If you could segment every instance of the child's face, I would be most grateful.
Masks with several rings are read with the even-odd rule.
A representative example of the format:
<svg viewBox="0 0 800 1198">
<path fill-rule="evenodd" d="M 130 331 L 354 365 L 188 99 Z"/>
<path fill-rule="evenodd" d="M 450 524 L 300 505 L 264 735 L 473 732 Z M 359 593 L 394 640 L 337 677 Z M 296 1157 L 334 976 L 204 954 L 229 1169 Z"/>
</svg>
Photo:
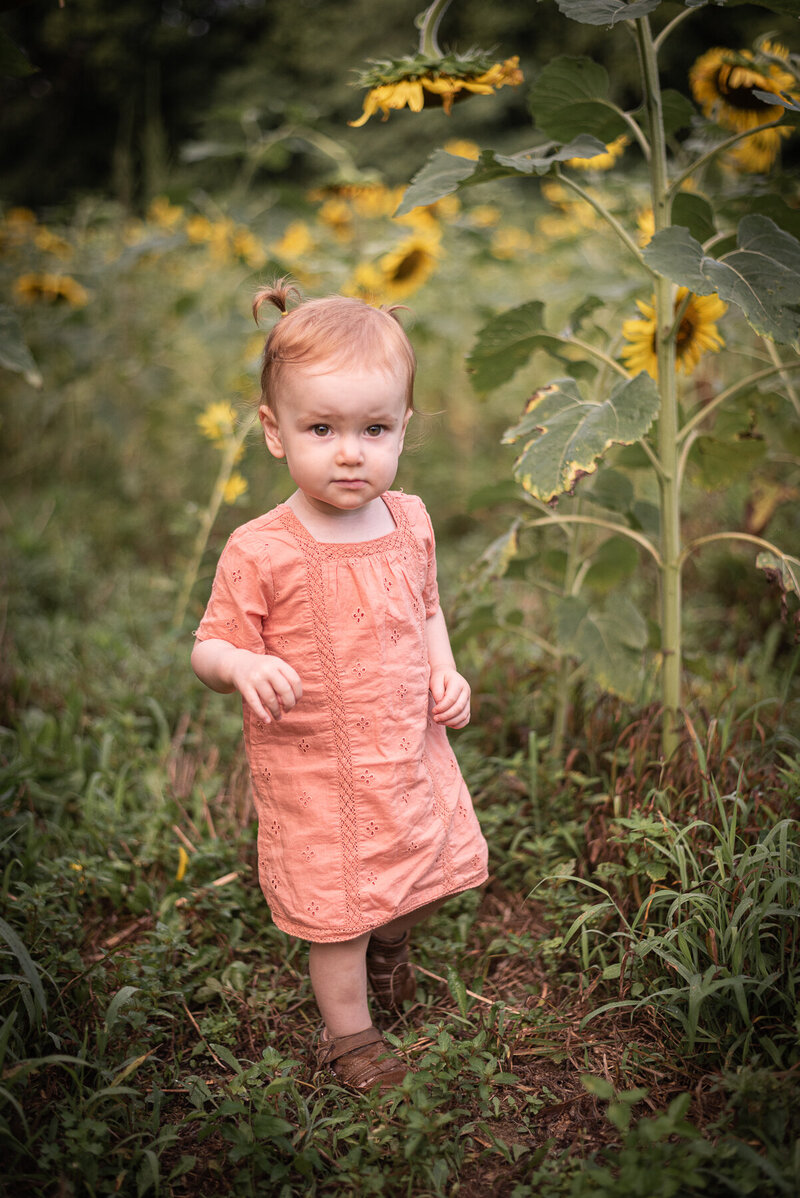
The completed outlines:
<svg viewBox="0 0 800 1198">
<path fill-rule="evenodd" d="M 289 367 L 282 376 L 276 414 L 262 406 L 259 412 L 269 450 L 277 458 L 285 457 L 293 481 L 317 510 L 328 515 L 357 511 L 381 496 L 393 483 L 411 411 L 407 406 L 405 378 L 402 374 L 387 374 L 378 370 L 314 372 Z"/>
</svg>

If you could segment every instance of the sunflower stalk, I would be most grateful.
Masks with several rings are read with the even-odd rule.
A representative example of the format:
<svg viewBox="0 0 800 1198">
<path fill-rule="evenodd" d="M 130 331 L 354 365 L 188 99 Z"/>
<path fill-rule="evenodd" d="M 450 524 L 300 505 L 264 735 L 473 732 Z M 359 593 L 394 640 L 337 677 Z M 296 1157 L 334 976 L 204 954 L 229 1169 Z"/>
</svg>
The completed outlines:
<svg viewBox="0 0 800 1198">
<path fill-rule="evenodd" d="M 700 170 L 708 163 L 730 148 L 757 134 L 762 134 L 766 131 L 779 128 L 785 123 L 785 117 L 779 117 L 774 120 L 743 131 L 738 132 L 718 143 L 705 152 L 681 172 L 674 177 L 668 189 L 669 196 L 675 196 L 686 181 Z"/>
<path fill-rule="evenodd" d="M 580 331 L 598 299 L 579 304 L 561 335 L 549 332 L 540 300 L 531 300 L 489 319 L 467 359 L 480 395 L 503 384 L 539 349 L 565 362 L 553 343 L 561 343 L 598 366 L 595 397 L 586 399 L 580 374 L 539 384 L 503 442 L 521 446 L 513 474 L 541 514 L 523 522 L 529 530 L 558 526 L 568 548 L 557 607 L 558 641 L 563 657 L 551 750 L 557 756 L 563 744 L 566 700 L 576 660 L 608 690 L 633 700 L 647 643 L 646 622 L 624 592 L 615 604 L 603 604 L 603 548 L 611 539 L 627 538 L 648 554 L 659 583 L 662 750 L 665 759 L 676 753 L 682 724 L 682 568 L 689 552 L 714 540 L 744 540 L 762 549 L 756 564 L 787 593 L 800 594 L 800 580 L 793 559 L 749 534 L 720 534 L 684 545 L 680 500 L 685 471 L 701 425 L 727 400 L 771 374 L 779 378 L 794 411 L 800 414 L 800 401 L 787 376 L 798 363 L 784 363 L 770 343 L 797 344 L 796 308 L 800 285 L 800 243 L 777 220 L 749 211 L 738 224 L 736 248 L 716 258 L 711 250 L 732 232 L 718 227 L 714 208 L 705 195 L 680 196 L 684 182 L 726 151 L 740 171 L 765 171 L 763 164 L 797 120 L 780 109 L 776 119 L 764 92 L 787 97 L 786 109 L 798 107 L 788 79 L 796 78 L 796 63 L 770 40 L 759 47 L 759 60 L 747 51 L 710 50 L 689 72 L 692 91 L 709 123 L 732 133 L 669 176 L 667 142 L 680 153 L 679 122 L 687 115 L 674 96 L 663 97 L 657 54 L 697 6 L 691 5 L 654 34 L 647 14 L 624 22 L 637 48 L 643 106 L 627 114 L 611 101 L 607 70 L 591 60 L 560 56 L 541 69 L 531 91 L 531 109 L 538 132 L 546 139 L 526 154 L 502 155 L 486 151 L 472 163 L 438 150 L 410 183 L 398 212 L 405 214 L 474 184 L 506 176 L 554 178 L 596 212 L 653 287 L 652 302 L 636 301 L 643 318 L 622 324 L 623 352 L 609 336 L 601 347 Z M 658 486 L 658 532 L 647 534 L 633 509 L 621 520 L 552 511 L 560 495 L 571 495 L 612 445 L 640 445 Z M 738 306 L 756 333 L 767 337 L 772 364 L 710 398 L 680 427 L 677 371 L 693 372 L 701 355 L 725 345 L 715 325 L 730 303 Z M 611 147 L 630 133 L 645 161 L 654 234 L 642 249 L 625 219 L 573 176 L 580 159 L 599 159 L 589 170 L 607 169 L 616 160 Z M 573 20 L 597 26 L 607 23 L 609 0 L 571 0 L 560 8 Z M 365 104 L 365 112 L 413 105 L 416 112 L 427 102 L 421 91 L 383 92 Z M 486 72 L 487 85 L 516 81 L 516 58 Z M 417 23 L 433 36 L 445 4 L 431 4 Z M 623 511 L 624 493 L 612 478 L 607 489 L 609 508 Z M 590 544 L 570 525 L 583 525 L 612 534 Z M 767 134 L 745 166 L 740 143 Z M 708 460 L 725 451 L 724 435 Z M 451 87 L 470 85 L 463 71 Z M 593 559 L 600 564 L 596 582 L 590 577 Z M 419 89 L 435 84 L 418 73 Z M 395 81 L 386 71 L 373 85 Z M 592 489 L 602 507 L 603 490 Z M 608 563 L 618 550 L 609 544 Z"/>
<path fill-rule="evenodd" d="M 623 245 L 639 264 L 656 278 L 656 273 L 646 264 L 639 248 L 623 226 L 608 210 L 603 203 L 582 187 L 572 178 L 564 173 L 556 166 L 553 170 L 553 175 L 565 186 L 576 194 L 594 209 L 601 218 L 609 225 Z"/>
<path fill-rule="evenodd" d="M 173 617 L 173 628 L 178 631 L 183 627 L 193 588 L 198 576 L 209 538 L 225 498 L 225 493 L 246 439 L 257 418 L 254 414 L 226 441 L 222 449 L 218 474 L 207 505 L 201 514 L 195 539 L 176 599 Z"/>
<path fill-rule="evenodd" d="M 679 742 L 678 722 L 681 700 L 682 624 L 680 493 L 677 450 L 678 414 L 676 363 L 673 329 L 675 288 L 670 279 L 658 278 L 655 289 L 656 332 L 659 395 L 658 444 L 661 533 L 661 675 L 663 715 L 662 744 L 665 757 L 670 758 Z M 645 17 L 638 25 L 646 85 L 646 103 L 650 119 L 652 154 L 650 164 L 650 179 L 655 231 L 666 228 L 670 220 L 666 146 L 657 60 L 649 23 Z"/>
<path fill-rule="evenodd" d="M 419 50 L 421 54 L 431 58 L 442 57 L 442 52 L 438 42 L 438 30 L 445 11 L 453 0 L 435 0 L 418 19 L 420 31 Z"/>
</svg>

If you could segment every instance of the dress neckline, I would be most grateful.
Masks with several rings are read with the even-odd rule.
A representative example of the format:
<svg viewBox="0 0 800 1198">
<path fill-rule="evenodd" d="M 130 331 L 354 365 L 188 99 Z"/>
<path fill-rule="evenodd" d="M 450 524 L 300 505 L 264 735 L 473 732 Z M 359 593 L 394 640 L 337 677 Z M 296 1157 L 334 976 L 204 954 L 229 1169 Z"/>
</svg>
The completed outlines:
<svg viewBox="0 0 800 1198">
<path fill-rule="evenodd" d="M 312 545 L 324 552 L 339 553 L 350 557 L 379 551 L 392 545 L 400 537 L 402 517 L 394 496 L 389 492 L 385 492 L 381 497 L 394 521 L 395 527 L 389 532 L 378 537 L 359 541 L 320 541 L 312 534 L 286 502 L 279 505 L 283 522 L 296 536 L 307 544 Z"/>
</svg>

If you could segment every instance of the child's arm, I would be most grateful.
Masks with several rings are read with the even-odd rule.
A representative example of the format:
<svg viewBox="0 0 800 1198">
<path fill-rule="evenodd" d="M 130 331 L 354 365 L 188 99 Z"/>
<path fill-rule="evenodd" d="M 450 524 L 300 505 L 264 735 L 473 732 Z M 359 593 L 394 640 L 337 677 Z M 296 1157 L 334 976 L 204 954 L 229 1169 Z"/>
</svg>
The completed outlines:
<svg viewBox="0 0 800 1198">
<path fill-rule="evenodd" d="M 289 712 L 302 697 L 302 683 L 296 671 L 287 663 L 275 656 L 258 654 L 246 649 L 241 649 L 221 639 L 209 639 L 195 642 L 191 657 L 192 666 L 199 679 L 211 689 L 219 693 L 230 693 L 237 689 L 258 718 L 268 723 L 273 719 L 280 720 L 282 712 Z"/>
<path fill-rule="evenodd" d="M 452 728 L 462 728 L 470 721 L 470 688 L 468 683 L 457 671 L 443 614 L 440 608 L 426 621 L 426 639 L 428 660 L 430 667 L 430 688 L 435 704 L 432 710 L 433 720 Z"/>
</svg>

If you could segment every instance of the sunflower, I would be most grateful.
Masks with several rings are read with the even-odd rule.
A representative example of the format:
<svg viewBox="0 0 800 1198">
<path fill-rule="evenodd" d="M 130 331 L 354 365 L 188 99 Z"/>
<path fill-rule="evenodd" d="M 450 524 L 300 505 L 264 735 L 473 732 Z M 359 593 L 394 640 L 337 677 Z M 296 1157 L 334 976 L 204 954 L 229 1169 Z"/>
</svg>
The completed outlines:
<svg viewBox="0 0 800 1198">
<path fill-rule="evenodd" d="M 184 217 L 184 211 L 182 207 L 171 204 L 167 196 L 161 195 L 154 198 L 150 203 L 147 213 L 148 219 L 158 227 L 168 232 L 174 231 L 182 224 Z"/>
<path fill-rule="evenodd" d="M 73 252 L 72 247 L 67 241 L 44 226 L 40 226 L 34 236 L 34 244 L 41 251 L 52 255 L 62 260 L 70 258 Z"/>
<path fill-rule="evenodd" d="M 715 294 L 703 297 L 690 293 L 686 287 L 680 287 L 676 295 L 675 312 L 683 311 L 675 341 L 677 370 L 687 375 L 693 373 L 704 351 L 717 352 L 725 344 L 714 323 L 727 312 L 727 305 Z M 654 299 L 650 304 L 637 300 L 637 305 L 644 319 L 627 320 L 622 326 L 622 334 L 629 343 L 621 353 L 622 360 L 633 375 L 645 370 L 653 379 L 657 379 L 656 332 L 655 303 Z M 684 301 L 688 295 L 688 302 L 684 309 Z"/>
<path fill-rule="evenodd" d="M 622 134 L 611 142 L 606 144 L 605 153 L 598 154 L 593 157 L 582 157 L 569 159 L 565 161 L 565 166 L 585 170 L 610 170 L 623 154 L 630 141 L 628 135 Z"/>
<path fill-rule="evenodd" d="M 398 300 L 406 297 L 415 291 L 428 279 L 435 269 L 440 252 L 440 243 L 439 236 L 431 230 L 417 229 L 394 249 L 382 257 L 379 264 L 381 275 L 381 289 L 388 300 Z"/>
<path fill-rule="evenodd" d="M 445 151 L 451 155 L 477 161 L 481 153 L 480 148 L 475 142 L 465 139 L 451 139 L 446 142 L 443 147 Z"/>
<path fill-rule="evenodd" d="M 351 240 L 353 235 L 353 209 L 347 201 L 339 196 L 331 195 L 324 199 L 319 209 L 318 214 L 319 220 L 330 229 L 338 241 L 345 242 Z"/>
<path fill-rule="evenodd" d="M 782 139 L 790 136 L 791 129 L 780 127 L 754 132 L 748 137 L 732 147 L 725 156 L 726 160 L 737 169 L 746 173 L 764 174 L 768 172 L 778 157 Z"/>
<path fill-rule="evenodd" d="M 263 267 L 267 260 L 267 253 L 260 241 L 250 230 L 240 225 L 235 230 L 232 237 L 231 248 L 234 254 L 249 266 L 255 269 Z"/>
<path fill-rule="evenodd" d="M 64 299 L 70 307 L 77 308 L 85 306 L 89 298 L 89 293 L 71 276 L 48 273 L 39 274 L 31 273 L 18 277 L 14 284 L 14 292 L 18 300 L 29 305 L 36 302 L 55 303 Z"/>
<path fill-rule="evenodd" d="M 768 104 L 755 95 L 756 90 L 775 94 L 788 93 L 795 101 L 799 96 L 790 89 L 796 85 L 796 77 L 775 59 L 788 63 L 789 52 L 783 45 L 766 41 L 756 53 L 719 48 L 710 49 L 693 64 L 689 76 L 691 90 L 705 116 L 716 121 L 722 128 L 735 132 L 747 132 L 776 119 L 778 105 Z M 782 139 L 790 136 L 791 128 L 770 129 L 762 134 L 733 148 L 728 157 L 739 169 L 752 172 L 765 172 L 775 162 Z"/>
<path fill-rule="evenodd" d="M 303 220 L 296 220 L 289 223 L 284 232 L 282 238 L 271 247 L 274 254 L 281 258 L 289 261 L 300 259 L 309 253 L 314 245 L 314 239 L 308 225 Z"/>
<path fill-rule="evenodd" d="M 785 47 L 768 41 L 763 43 L 761 59 L 748 50 L 738 52 L 720 47 L 709 50 L 696 61 L 690 70 L 689 79 L 692 92 L 704 115 L 713 119 L 724 128 L 736 132 L 752 129 L 775 119 L 775 105 L 770 105 L 756 97 L 754 93 L 758 90 L 778 95 L 782 92 L 788 92 L 796 82 L 794 75 L 780 67 L 776 62 L 767 60 L 763 55 L 788 61 L 788 51 Z"/>
<path fill-rule="evenodd" d="M 519 256 L 532 248 L 532 237 L 525 229 L 510 225 L 505 225 L 495 231 L 490 241 L 490 252 L 494 258 L 501 260 L 517 260 Z"/>
<path fill-rule="evenodd" d="M 231 404 L 224 401 L 216 401 L 209 404 L 206 408 L 197 418 L 197 423 L 204 436 L 220 447 L 233 435 L 235 423 L 235 413 Z"/>
<path fill-rule="evenodd" d="M 654 235 L 655 231 L 655 219 L 652 207 L 640 210 L 637 214 L 637 227 L 639 238 L 639 245 L 644 248 L 650 241 Z"/>
<path fill-rule="evenodd" d="M 230 505 L 236 502 L 236 500 L 245 494 L 248 488 L 247 480 L 238 472 L 233 471 L 228 479 L 223 492 L 223 500 L 226 504 Z"/>
<path fill-rule="evenodd" d="M 448 116 L 455 101 L 473 94 L 491 95 L 505 85 L 516 86 L 523 82 L 518 56 L 489 65 L 487 56 L 480 50 L 464 56 L 449 55 L 440 59 L 433 59 L 421 54 L 401 59 L 376 63 L 373 69 L 364 73 L 359 83 L 370 88 L 364 100 L 362 117 L 348 123 L 353 127 L 361 127 L 380 109 L 386 121 L 391 110 L 407 108 L 418 113 L 425 107 L 442 106 Z"/>
<path fill-rule="evenodd" d="M 342 287 L 342 294 L 348 296 L 362 299 L 373 305 L 381 302 L 380 296 L 383 284 L 383 278 L 379 269 L 373 263 L 365 262 L 357 264 L 352 276 Z"/>
</svg>

